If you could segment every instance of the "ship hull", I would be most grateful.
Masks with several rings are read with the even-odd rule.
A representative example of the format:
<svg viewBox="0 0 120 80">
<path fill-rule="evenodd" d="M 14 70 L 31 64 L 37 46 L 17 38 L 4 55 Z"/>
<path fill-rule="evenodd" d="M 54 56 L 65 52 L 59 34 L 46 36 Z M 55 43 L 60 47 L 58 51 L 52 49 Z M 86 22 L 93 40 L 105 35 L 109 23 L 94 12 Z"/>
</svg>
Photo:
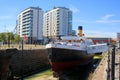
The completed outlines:
<svg viewBox="0 0 120 80">
<path fill-rule="evenodd" d="M 51 66 L 53 71 L 58 72 L 68 69 L 70 69 L 77 66 L 81 65 L 85 65 L 91 62 L 93 59 L 94 54 L 87 54 L 87 51 L 75 50 L 68 49 L 58 48 L 48 48 L 47 51 L 48 49 L 48 53 Z"/>
</svg>

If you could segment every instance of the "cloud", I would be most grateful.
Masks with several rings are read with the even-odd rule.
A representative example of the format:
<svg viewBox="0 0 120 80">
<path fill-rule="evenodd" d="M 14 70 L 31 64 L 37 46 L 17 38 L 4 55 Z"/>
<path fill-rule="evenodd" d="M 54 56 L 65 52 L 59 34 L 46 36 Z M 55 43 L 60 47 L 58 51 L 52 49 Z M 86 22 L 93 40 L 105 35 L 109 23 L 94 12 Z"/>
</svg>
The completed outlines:
<svg viewBox="0 0 120 80">
<path fill-rule="evenodd" d="M 70 10 L 74 13 L 77 13 L 81 11 L 76 7 L 75 6 L 70 4 L 69 6 Z"/>
<path fill-rule="evenodd" d="M 116 16 L 112 14 L 108 14 L 102 17 L 103 20 L 107 20 L 111 17 Z"/>
<path fill-rule="evenodd" d="M 112 20 L 114 19 L 110 19 L 116 15 L 110 14 L 108 14 L 104 16 L 99 20 L 78 20 L 80 19 L 73 20 L 73 22 L 77 22 L 88 23 L 120 23 L 120 20 L 114 20 L 116 19 Z"/>
<path fill-rule="evenodd" d="M 102 20 L 96 20 L 96 22 L 101 23 L 120 23 L 120 20 L 110 20 L 111 17 L 116 16 L 112 14 L 108 14 L 104 16 L 100 19 Z"/>
</svg>

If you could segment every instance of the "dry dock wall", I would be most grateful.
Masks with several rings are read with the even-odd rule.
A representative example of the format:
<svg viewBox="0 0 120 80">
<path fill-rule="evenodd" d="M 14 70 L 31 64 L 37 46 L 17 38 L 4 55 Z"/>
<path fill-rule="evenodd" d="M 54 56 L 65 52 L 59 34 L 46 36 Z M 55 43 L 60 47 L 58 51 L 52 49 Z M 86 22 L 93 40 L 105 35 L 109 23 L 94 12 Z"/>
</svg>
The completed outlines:
<svg viewBox="0 0 120 80">
<path fill-rule="evenodd" d="M 48 57 L 47 53 L 45 49 L 36 49 L 34 50 L 22 50 L 24 51 L 19 50 L 16 52 L 14 53 L 13 51 L 13 54 L 10 60 L 9 65 L 10 70 L 12 73 L 12 75 L 17 76 L 21 76 L 23 74 L 25 76 L 33 74 L 33 73 L 41 71 L 50 67 L 48 59 Z M 5 53 L 8 54 L 10 53 Z"/>
</svg>

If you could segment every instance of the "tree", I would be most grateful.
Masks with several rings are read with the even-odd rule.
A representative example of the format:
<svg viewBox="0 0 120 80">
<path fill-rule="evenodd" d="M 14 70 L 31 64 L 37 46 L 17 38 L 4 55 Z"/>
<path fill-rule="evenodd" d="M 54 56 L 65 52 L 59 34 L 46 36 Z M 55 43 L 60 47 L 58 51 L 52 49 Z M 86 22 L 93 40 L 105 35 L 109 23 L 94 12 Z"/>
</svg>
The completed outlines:
<svg viewBox="0 0 120 80">
<path fill-rule="evenodd" d="M 6 37 L 5 33 L 0 33 L 0 42 L 6 42 Z"/>
<path fill-rule="evenodd" d="M 15 33 L 14 38 L 15 43 L 19 43 L 21 39 L 20 40 L 20 35 L 16 34 Z"/>
<path fill-rule="evenodd" d="M 7 33 L 8 34 L 7 37 L 8 35 L 7 39 L 9 37 L 10 38 L 10 42 L 13 42 L 14 40 L 14 34 L 11 32 Z"/>
<path fill-rule="evenodd" d="M 0 33 L 0 42 L 6 43 L 10 42 L 9 43 L 16 41 L 14 42 L 17 43 L 20 41 L 20 36 L 16 34 L 15 35 L 11 32 L 6 32 L 8 33 L 4 32 L 2 33 Z"/>
</svg>

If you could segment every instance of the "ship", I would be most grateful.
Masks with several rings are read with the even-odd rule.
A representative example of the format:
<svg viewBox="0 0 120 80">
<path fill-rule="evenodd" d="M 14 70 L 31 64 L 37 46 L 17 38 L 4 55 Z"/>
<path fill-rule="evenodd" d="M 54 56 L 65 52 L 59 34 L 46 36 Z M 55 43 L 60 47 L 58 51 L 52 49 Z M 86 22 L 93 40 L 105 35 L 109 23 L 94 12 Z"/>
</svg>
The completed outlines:
<svg viewBox="0 0 120 80">
<path fill-rule="evenodd" d="M 91 39 L 87 39 L 82 32 L 82 26 L 78 26 L 78 31 L 77 36 L 61 36 L 60 39 L 54 40 L 52 41 L 48 44 L 46 44 L 46 48 L 49 56 L 48 55 L 49 59 L 49 60 L 51 67 L 54 72 L 59 72 L 63 71 L 67 69 L 72 69 L 74 67 L 81 65 L 86 65 L 90 63 L 93 59 L 94 55 L 98 54 L 102 54 L 104 52 L 108 51 L 108 47 L 107 43 L 100 43 L 94 44 L 94 43 Z"/>
</svg>

